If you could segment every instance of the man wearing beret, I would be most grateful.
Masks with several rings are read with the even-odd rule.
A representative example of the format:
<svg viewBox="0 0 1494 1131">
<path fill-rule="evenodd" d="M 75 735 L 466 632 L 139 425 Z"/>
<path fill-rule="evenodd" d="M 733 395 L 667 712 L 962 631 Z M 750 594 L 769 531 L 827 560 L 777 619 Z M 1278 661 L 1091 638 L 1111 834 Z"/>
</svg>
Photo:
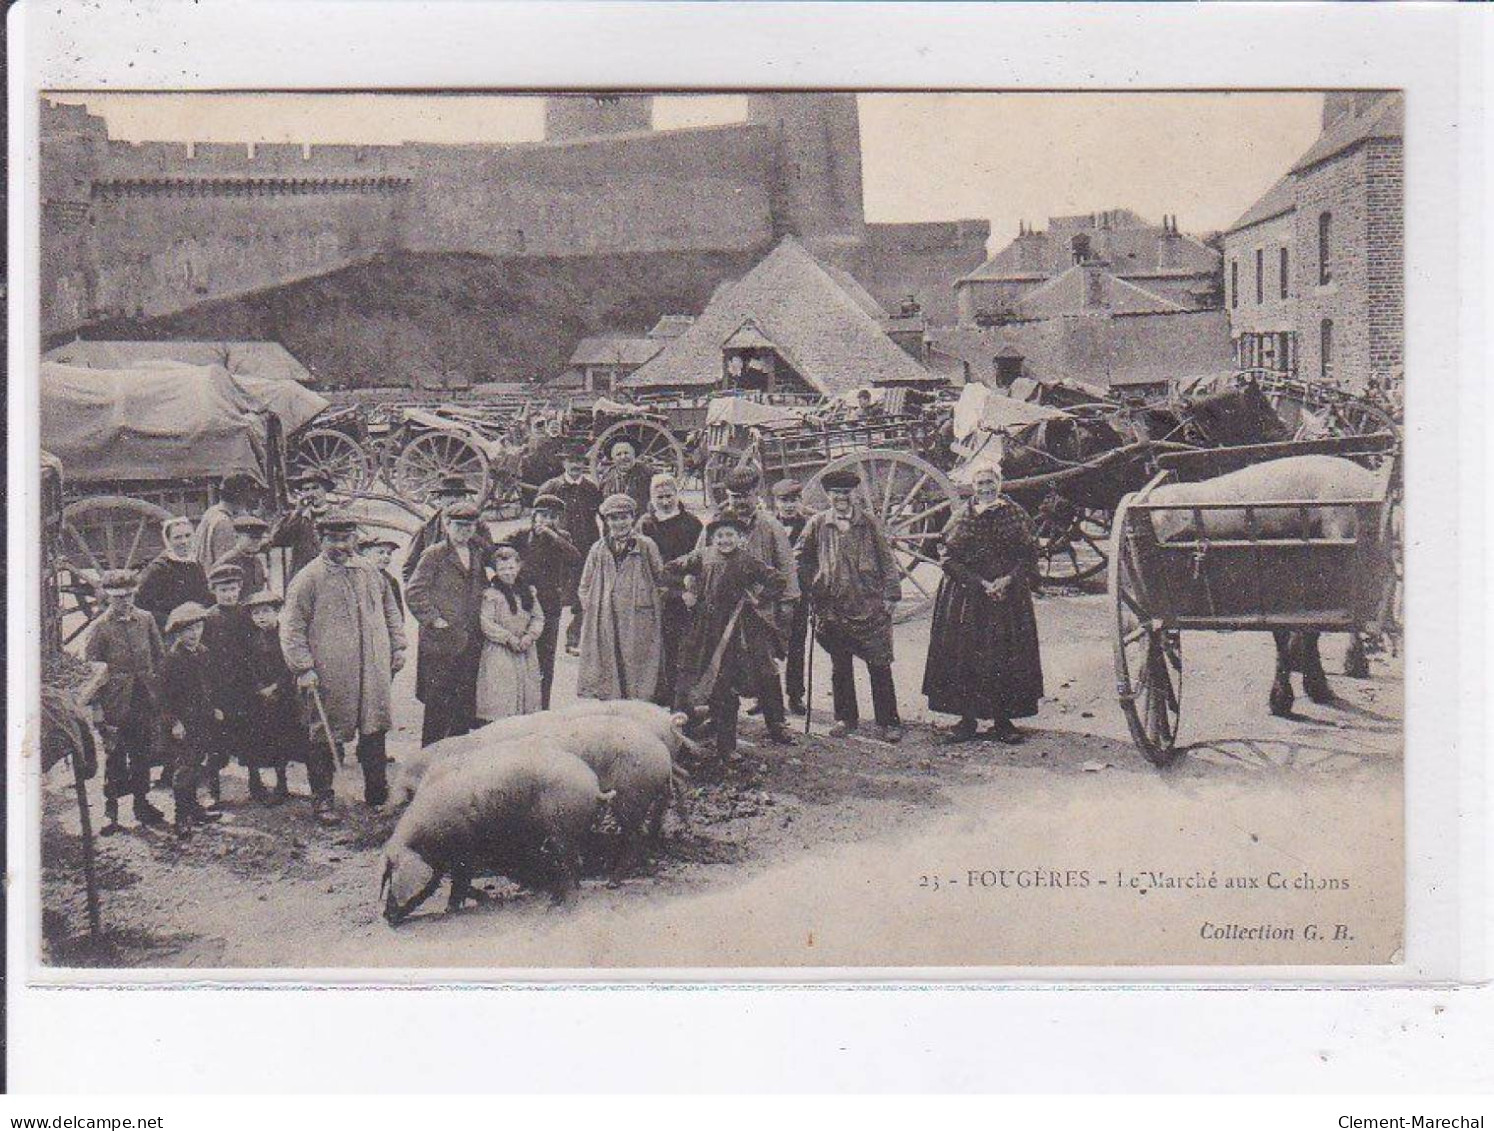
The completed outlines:
<svg viewBox="0 0 1494 1131">
<path fill-rule="evenodd" d="M 363 771 L 366 804 L 381 807 L 388 797 L 386 735 L 392 724 L 392 678 L 404 665 L 406 644 L 403 621 L 392 595 L 378 573 L 357 557 L 357 525 L 350 516 L 329 512 L 319 522 L 322 552 L 291 580 L 279 626 L 280 644 L 285 659 L 313 708 L 319 696 L 334 743 L 357 739 L 357 756 Z M 314 809 L 319 818 L 332 816 L 331 793 L 315 800 Z M 311 741 L 325 743 L 328 737 L 318 729 Z M 311 710 L 307 716 L 316 724 L 321 713 Z"/>
<path fill-rule="evenodd" d="M 534 588 L 544 616 L 544 626 L 535 644 L 541 671 L 541 709 L 549 709 L 555 665 L 561 612 L 572 599 L 583 562 L 582 554 L 560 527 L 567 509 L 564 500 L 553 494 L 543 493 L 536 497 L 530 529 L 517 531 L 504 542 L 517 548 L 522 564 L 520 587 L 526 584 Z"/>
<path fill-rule="evenodd" d="M 901 576 L 894 553 L 879 524 L 856 496 L 863 486 L 853 471 L 827 473 L 821 480 L 831 505 L 808 519 L 799 544 L 799 562 L 811 581 L 811 596 L 817 616 L 817 638 L 831 658 L 833 703 L 837 722 L 830 734 L 839 737 L 858 730 L 859 718 L 853 660 L 859 656 L 869 670 L 878 738 L 895 744 L 903 737 L 891 667 L 893 660 L 892 614 L 901 594 Z"/>
<path fill-rule="evenodd" d="M 423 552 L 407 588 L 408 605 L 419 624 L 416 695 L 423 705 L 422 746 L 428 746 L 444 738 L 469 732 L 475 721 L 478 666 L 483 640 L 479 624 L 485 579 L 483 552 L 475 542 L 479 511 L 471 502 L 456 503 L 445 512 L 445 539 Z"/>
<path fill-rule="evenodd" d="M 539 489 L 539 494 L 556 496 L 566 505 L 561 527 L 584 560 L 598 539 L 598 511 L 604 497 L 599 486 L 586 474 L 588 465 L 585 453 L 573 446 L 562 453 L 563 473 L 545 482 Z M 573 590 L 571 601 L 571 615 L 567 629 L 566 648 L 572 654 L 579 654 L 579 648 L 583 611 L 578 591 Z"/>
<path fill-rule="evenodd" d="M 635 530 L 636 508 L 630 496 L 619 493 L 605 499 L 600 509 L 607 535 L 594 544 L 587 557 L 579 586 L 583 615 L 577 694 L 579 698 L 653 700 L 657 694 L 662 658 L 661 602 L 659 589 L 663 583 L 663 562 L 653 541 Z"/>
</svg>

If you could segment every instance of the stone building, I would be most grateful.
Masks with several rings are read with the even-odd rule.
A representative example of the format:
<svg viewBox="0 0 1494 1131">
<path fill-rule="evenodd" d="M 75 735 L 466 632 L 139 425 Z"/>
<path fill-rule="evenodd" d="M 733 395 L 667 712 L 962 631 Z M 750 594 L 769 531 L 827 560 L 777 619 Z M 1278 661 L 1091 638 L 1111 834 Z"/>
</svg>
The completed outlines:
<svg viewBox="0 0 1494 1131">
<path fill-rule="evenodd" d="M 1401 380 L 1403 361 L 1403 96 L 1398 92 L 1354 91 L 1325 94 L 1321 135 L 1284 176 L 1229 229 L 1224 238 L 1227 307 L 1236 363 L 1361 388 L 1373 380 L 1381 385 Z"/>
<path fill-rule="evenodd" d="M 1164 217 L 1161 225 L 1152 225 L 1130 209 L 1117 209 L 1075 216 L 1050 217 L 1046 231 L 1021 224 L 1017 238 L 955 284 L 960 325 L 995 325 L 1005 321 L 1024 298 L 1077 265 L 1087 263 L 1102 264 L 1112 276 L 1162 297 L 1177 308 L 1194 310 L 1218 307 L 1219 254 L 1200 240 L 1177 230 L 1176 217 Z"/>
</svg>

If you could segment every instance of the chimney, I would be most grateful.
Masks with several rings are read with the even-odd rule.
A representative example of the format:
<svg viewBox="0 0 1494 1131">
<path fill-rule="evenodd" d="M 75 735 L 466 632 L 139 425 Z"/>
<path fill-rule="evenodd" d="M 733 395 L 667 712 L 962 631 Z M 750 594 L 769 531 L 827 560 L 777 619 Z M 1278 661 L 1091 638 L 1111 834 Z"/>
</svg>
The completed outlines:
<svg viewBox="0 0 1494 1131">
<path fill-rule="evenodd" d="M 1175 269 L 1181 267 L 1181 242 L 1178 234 L 1175 215 L 1163 215 L 1163 230 L 1158 240 L 1158 269 Z"/>
<path fill-rule="evenodd" d="M 1107 305 L 1105 295 L 1105 271 L 1103 265 L 1097 261 L 1084 261 L 1082 265 L 1084 280 L 1084 305 L 1086 310 L 1104 309 Z"/>
</svg>

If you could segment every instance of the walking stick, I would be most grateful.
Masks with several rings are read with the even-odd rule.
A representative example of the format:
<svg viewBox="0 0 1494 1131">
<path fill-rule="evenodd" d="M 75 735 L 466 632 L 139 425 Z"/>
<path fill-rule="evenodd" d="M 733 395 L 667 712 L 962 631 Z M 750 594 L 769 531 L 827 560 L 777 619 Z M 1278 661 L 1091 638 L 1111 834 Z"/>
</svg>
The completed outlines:
<svg viewBox="0 0 1494 1131">
<path fill-rule="evenodd" d="M 335 764 L 340 765 L 344 764 L 345 756 L 340 746 L 335 741 L 331 733 L 330 724 L 318 686 L 313 685 L 310 689 L 315 707 L 328 745 Z"/>
<path fill-rule="evenodd" d="M 90 935 L 96 940 L 102 934 L 94 840 L 83 770 L 81 764 L 81 749 L 73 749 L 69 759 L 72 764 L 75 793 L 79 809 L 85 884 L 86 906 L 89 923 Z"/>
<path fill-rule="evenodd" d="M 813 710 L 813 686 L 816 623 L 817 615 L 811 604 L 808 621 L 806 645 L 808 649 L 806 668 L 805 715 L 804 732 L 807 737 L 810 733 Z"/>
</svg>

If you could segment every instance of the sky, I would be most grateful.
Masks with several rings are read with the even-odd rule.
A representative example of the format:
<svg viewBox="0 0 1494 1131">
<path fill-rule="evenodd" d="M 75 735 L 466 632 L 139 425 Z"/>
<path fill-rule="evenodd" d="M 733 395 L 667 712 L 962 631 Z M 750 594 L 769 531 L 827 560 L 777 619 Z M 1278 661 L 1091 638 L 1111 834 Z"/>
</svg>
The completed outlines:
<svg viewBox="0 0 1494 1131">
<path fill-rule="evenodd" d="M 869 222 L 903 222 L 980 217 L 992 221 L 994 250 L 1016 235 L 1019 220 L 1043 228 L 1048 217 L 1127 207 L 1154 222 L 1174 213 L 1182 230 L 1199 235 L 1227 227 L 1277 180 L 1318 135 L 1322 95 L 1310 93 L 961 93 L 861 93 L 859 97 L 865 211 Z M 106 120 L 112 137 L 126 140 L 391 144 L 406 140 L 458 143 L 538 141 L 543 137 L 542 100 L 537 96 L 354 94 L 108 94 L 48 95 L 54 99 L 83 103 Z M 671 129 L 744 120 L 745 95 L 670 95 L 655 100 L 654 128 Z"/>
</svg>

